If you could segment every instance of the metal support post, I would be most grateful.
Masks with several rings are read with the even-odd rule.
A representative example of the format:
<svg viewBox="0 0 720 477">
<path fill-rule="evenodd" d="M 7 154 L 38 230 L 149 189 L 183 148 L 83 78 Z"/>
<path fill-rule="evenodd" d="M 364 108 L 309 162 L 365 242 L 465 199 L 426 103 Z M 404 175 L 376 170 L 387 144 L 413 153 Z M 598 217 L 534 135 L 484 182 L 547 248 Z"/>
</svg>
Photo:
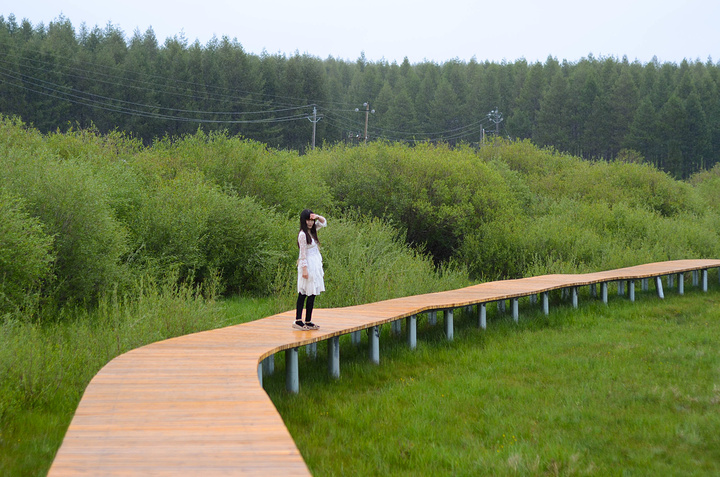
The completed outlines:
<svg viewBox="0 0 720 477">
<path fill-rule="evenodd" d="M 380 359 L 379 352 L 379 341 L 380 329 L 378 326 L 374 326 L 369 329 L 369 355 L 371 362 L 375 364 L 379 364 Z"/>
<path fill-rule="evenodd" d="M 601 285 L 601 291 L 602 299 L 603 303 L 607 304 L 608 302 L 608 287 L 607 282 L 603 282 Z"/>
<path fill-rule="evenodd" d="M 329 373 L 331 377 L 336 379 L 340 377 L 340 365 L 339 356 L 340 352 L 339 341 L 339 336 L 333 336 L 328 341 L 328 367 Z"/>
<path fill-rule="evenodd" d="M 299 392 L 299 380 L 298 357 L 298 348 L 290 348 L 285 351 L 286 371 L 286 389 L 289 393 L 296 394 Z"/>
<path fill-rule="evenodd" d="M 396 320 L 391 323 L 391 334 L 394 336 L 399 336 L 402 332 L 402 326 L 401 320 Z"/>
<path fill-rule="evenodd" d="M 659 297 L 659 298 L 664 299 L 664 295 L 663 290 L 662 281 L 660 276 L 656 277 L 655 276 L 656 290 Z"/>
<path fill-rule="evenodd" d="M 678 291 L 679 295 L 684 295 L 684 273 L 680 273 L 676 276 L 678 276 Z"/>
<path fill-rule="evenodd" d="M 572 304 L 573 308 L 578 308 L 578 288 L 576 287 L 572 287 L 571 290 Z"/>
<path fill-rule="evenodd" d="M 445 309 L 444 312 L 444 324 L 446 336 L 449 341 L 452 341 L 454 337 L 453 313 L 453 309 Z"/>
<path fill-rule="evenodd" d="M 415 349 L 417 345 L 417 315 L 413 315 L 407 318 L 407 326 L 406 326 L 408 334 L 408 344 L 411 349 Z"/>
</svg>

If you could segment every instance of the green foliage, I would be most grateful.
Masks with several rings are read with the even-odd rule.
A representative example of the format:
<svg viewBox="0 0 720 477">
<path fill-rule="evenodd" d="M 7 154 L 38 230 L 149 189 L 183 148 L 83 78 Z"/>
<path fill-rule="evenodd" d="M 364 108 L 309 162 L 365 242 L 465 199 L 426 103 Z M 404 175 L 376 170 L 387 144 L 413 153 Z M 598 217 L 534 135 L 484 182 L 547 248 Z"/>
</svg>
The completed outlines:
<svg viewBox="0 0 720 477">
<path fill-rule="evenodd" d="M 689 182 L 694 185 L 698 189 L 699 193 L 703 199 L 704 203 L 716 211 L 720 213 L 720 164 L 718 164 L 709 171 L 698 173 L 691 177 Z"/>
<path fill-rule="evenodd" d="M 207 229 L 200 242 L 207 261 L 206 267 L 207 271 L 218 270 L 223 280 L 225 294 L 250 293 L 264 295 L 272 293 L 276 288 L 275 280 L 278 268 L 288 261 L 286 238 L 288 229 L 287 221 L 272 211 L 258 204 L 252 198 L 239 198 L 232 196 L 218 195 L 207 218 Z"/>
<path fill-rule="evenodd" d="M 0 157 L 0 165 L 4 172 L 0 180 L 0 184 L 13 194 L 23 198 L 27 212 L 42 223 L 46 233 L 53 238 L 53 273 L 56 279 L 45 286 L 45 295 L 60 304 L 68 302 L 95 302 L 103 289 L 125 278 L 125 269 L 119 259 L 124 254 L 126 246 L 126 232 L 123 226 L 116 221 L 106 192 L 111 184 L 96 174 L 87 162 L 72 160 L 61 160 L 53 156 L 43 144 L 34 149 L 17 145 L 13 147 L 6 143 L 7 153 Z"/>
<path fill-rule="evenodd" d="M 450 150 L 447 146 L 419 145 L 412 148 L 406 145 L 375 143 L 363 148 L 350 148 L 339 146 L 317 154 L 318 161 L 322 163 L 320 172 L 330 187 L 341 210 L 356 210 L 363 214 L 386 218 L 406 232 L 408 243 L 428 251 L 438 263 L 450 259 L 462 242 L 464 235 L 472 232 L 484 223 L 510 217 L 520 209 L 511 187 L 498 171 L 482 161 L 470 149 Z"/>
<path fill-rule="evenodd" d="M 201 173 L 204 180 L 241 196 L 251 196 L 267 207 L 274 208 L 292 218 L 309 204 L 316 208 L 325 210 L 331 207 L 332 199 L 326 185 L 316 177 L 312 162 L 291 152 L 271 150 L 261 143 L 236 137 L 229 137 L 227 131 L 206 133 L 198 130 L 194 135 L 185 135 L 178 139 L 166 138 L 157 142 L 137 159 L 136 163 L 147 175 L 169 178 L 183 171 L 195 171 Z"/>
<path fill-rule="evenodd" d="M 382 256 L 390 250 L 407 257 L 408 270 L 418 265 L 421 275 L 434 275 L 434 267 L 466 271 L 473 280 L 510 278 L 552 272 L 577 272 L 633 265 L 648 261 L 718 255 L 717 212 L 713 171 L 697 175 L 691 183 L 679 182 L 648 164 L 629 162 L 590 162 L 548 149 L 538 149 L 527 141 L 511 142 L 496 140 L 477 150 L 428 144 L 415 146 L 375 143 L 362 147 L 339 146 L 320 148 L 307 155 L 271 150 L 256 142 L 230 136 L 225 132 L 166 138 L 147 148 L 120 133 L 104 137 L 91 130 L 44 136 L 15 120 L 4 119 L 1 124 L 4 173 L 1 182 L 11 195 L 20 199 L 29 219 L 37 221 L 52 240 L 53 269 L 39 291 L 46 303 L 94 303 L 102 291 L 117 284 L 121 289 L 135 277 L 150 273 L 158 277 L 177 269 L 180 277 L 201 283 L 220 274 L 222 293 L 279 293 L 286 304 L 293 288 L 297 212 L 309 206 L 342 226 L 328 229 L 329 268 L 336 257 L 340 262 L 328 276 L 330 285 L 326 298 L 330 304 L 377 300 L 386 293 L 415 293 L 414 279 L 408 273 L 390 273 L 404 280 L 362 282 L 383 275 L 382 263 L 394 264 L 395 257 L 379 263 L 360 258 L 363 239 L 380 248 L 364 253 Z M 348 235 L 357 234 L 358 243 L 339 236 L 344 248 L 336 249 L 334 235 L 341 230 Z M 353 290 L 354 300 L 333 296 L 334 279 L 338 290 Z M 698 231 L 696 224 L 710 225 Z M 344 257 L 357 257 L 347 264 Z"/>
<path fill-rule="evenodd" d="M 38 293 L 43 283 L 51 279 L 51 269 L 54 258 L 52 251 L 52 238 L 45 233 L 41 222 L 24 211 L 23 202 L 0 189 L 0 314 L 6 313 L 25 308 L 33 308 L 37 303 Z"/>
<path fill-rule="evenodd" d="M 276 214 L 248 197 L 240 198 L 233 194 L 229 195 L 206 183 L 197 173 L 182 172 L 172 179 L 163 181 L 155 188 L 146 190 L 146 198 L 135 215 L 129 221 L 134 247 L 132 259 L 146 268 L 164 270 L 174 266 L 180 266 L 182 278 L 191 275 L 201 281 L 217 272 L 224 278 L 224 292 L 240 293 L 249 292 L 269 293 L 276 270 L 283 258 L 283 238 L 286 222 Z"/>
</svg>

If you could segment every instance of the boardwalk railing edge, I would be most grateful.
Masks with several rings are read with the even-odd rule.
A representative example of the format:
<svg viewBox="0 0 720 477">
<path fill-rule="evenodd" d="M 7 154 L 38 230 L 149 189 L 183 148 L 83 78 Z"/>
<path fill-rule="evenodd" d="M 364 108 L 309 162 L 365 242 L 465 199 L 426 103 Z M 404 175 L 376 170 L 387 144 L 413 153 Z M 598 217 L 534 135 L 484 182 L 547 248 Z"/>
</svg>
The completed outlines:
<svg viewBox="0 0 720 477">
<path fill-rule="evenodd" d="M 379 364 L 379 327 L 392 322 L 394 332 L 400 332 L 401 319 L 407 320 L 408 345 L 416 346 L 417 315 L 425 313 L 435 325 L 438 312 L 443 312 L 447 339 L 453 339 L 453 309 L 477 306 L 478 326 L 485 328 L 486 304 L 496 302 L 501 310 L 510 299 L 513 319 L 518 320 L 518 299 L 529 296 L 533 303 L 541 299 L 544 312 L 549 313 L 548 294 L 555 290 L 568 290 L 576 308 L 578 287 L 601 285 L 601 292 L 592 293 L 608 303 L 607 283 L 618 282 L 618 294 L 625 295 L 625 285 L 633 302 L 635 281 L 642 280 L 643 291 L 649 289 L 648 280 L 654 278 L 657 295 L 664 298 L 662 277 L 668 277 L 668 285 L 684 293 L 684 274 L 692 273 L 693 285 L 707 290 L 708 270 L 720 267 L 720 260 L 699 259 L 660 262 L 585 274 L 549 275 L 482 283 L 461 289 L 393 299 L 343 308 L 317 309 L 314 315 L 323 328 L 318 331 L 298 331 L 290 328 L 295 312 L 289 311 L 251 322 L 175 338 L 147 345 L 117 357 L 100 370 L 87 387 L 48 475 L 267 475 L 281 472 L 286 475 L 309 475 L 309 471 L 280 416 L 262 387 L 262 376 L 274 372 L 274 355 L 285 350 L 287 390 L 299 392 L 298 348 L 306 345 L 310 353 L 316 353 L 317 342 L 328 341 L 328 370 L 333 377 L 339 377 L 339 337 L 350 333 L 357 344 L 361 330 L 368 330 L 369 358 Z"/>
</svg>

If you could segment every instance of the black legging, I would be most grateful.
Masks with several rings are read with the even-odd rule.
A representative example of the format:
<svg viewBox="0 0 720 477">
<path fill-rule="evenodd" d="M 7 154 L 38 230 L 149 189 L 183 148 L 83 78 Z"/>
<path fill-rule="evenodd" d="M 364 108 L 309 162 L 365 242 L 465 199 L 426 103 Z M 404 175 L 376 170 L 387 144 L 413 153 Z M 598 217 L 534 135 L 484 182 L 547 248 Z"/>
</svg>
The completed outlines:
<svg viewBox="0 0 720 477">
<path fill-rule="evenodd" d="M 306 295 L 299 293 L 296 305 L 296 321 L 302 321 L 302 310 L 305 303 L 307 297 L 306 313 L 305 322 L 311 322 L 311 318 L 315 299 L 315 295 Z"/>
</svg>

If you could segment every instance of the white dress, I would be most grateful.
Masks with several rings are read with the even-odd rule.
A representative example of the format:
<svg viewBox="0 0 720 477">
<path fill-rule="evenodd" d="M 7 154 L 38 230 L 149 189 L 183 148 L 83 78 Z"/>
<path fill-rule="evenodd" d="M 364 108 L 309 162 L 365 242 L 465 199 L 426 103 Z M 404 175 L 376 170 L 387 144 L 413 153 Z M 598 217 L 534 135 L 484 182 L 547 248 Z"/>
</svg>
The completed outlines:
<svg viewBox="0 0 720 477">
<path fill-rule="evenodd" d="M 300 231 L 298 236 L 299 254 L 297 265 L 298 271 L 297 292 L 306 295 L 318 295 L 325 290 L 324 281 L 324 275 L 322 259 L 317 242 L 311 238 L 311 244 L 307 244 L 306 236 L 304 232 Z M 326 226 L 327 222 L 322 217 L 318 217 L 323 220 L 315 220 L 315 228 L 318 229 Z M 308 278 L 302 277 L 303 267 L 307 267 L 308 273 Z"/>
</svg>

